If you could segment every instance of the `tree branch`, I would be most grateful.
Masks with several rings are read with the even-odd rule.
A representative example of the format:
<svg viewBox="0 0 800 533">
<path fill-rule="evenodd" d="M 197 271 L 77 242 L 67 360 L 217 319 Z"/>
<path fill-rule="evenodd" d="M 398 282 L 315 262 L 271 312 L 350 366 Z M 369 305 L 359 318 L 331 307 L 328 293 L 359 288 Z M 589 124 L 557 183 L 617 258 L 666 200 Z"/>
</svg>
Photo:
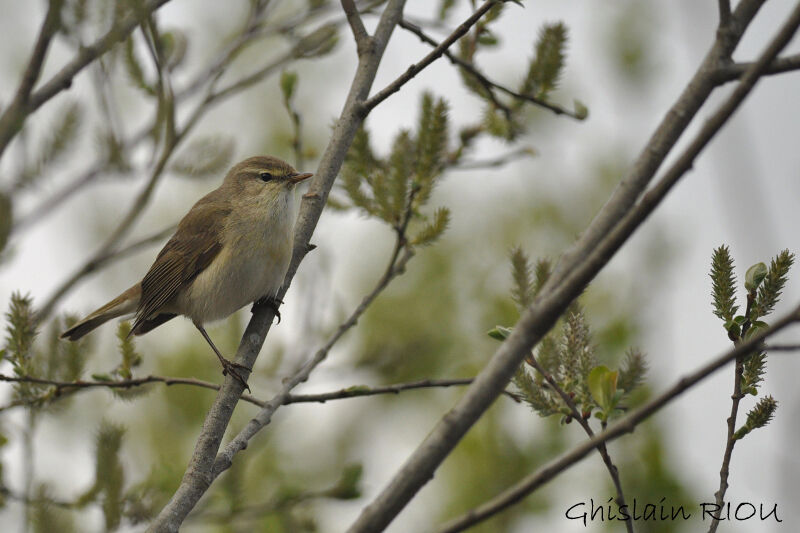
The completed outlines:
<svg viewBox="0 0 800 533">
<path fill-rule="evenodd" d="M 547 283 L 551 288 L 560 283 L 569 271 L 577 267 L 582 261 L 581 255 L 592 249 L 604 238 L 617 222 L 633 205 L 639 196 L 643 193 L 665 159 L 693 118 L 708 98 L 716 85 L 713 73 L 720 65 L 726 63 L 752 19 L 766 0 L 741 0 L 737 5 L 735 14 L 736 24 L 731 25 L 731 30 L 725 35 L 719 34 L 691 79 L 679 97 L 665 115 L 627 174 L 621 181 L 605 204 L 573 246 L 561 257 Z"/>
<path fill-rule="evenodd" d="M 464 530 L 513 505 L 585 457 L 595 449 L 598 444 L 608 442 L 634 430 L 636 426 L 658 411 L 683 393 L 732 361 L 758 348 L 764 340 L 791 324 L 800 320 L 800 306 L 778 320 L 771 327 L 716 358 L 704 366 L 677 381 L 674 385 L 646 404 L 631 412 L 601 432 L 526 477 L 509 489 L 466 514 L 441 526 L 436 533 L 453 533 Z"/>
<path fill-rule="evenodd" d="M 483 73 L 479 71 L 475 65 L 462 59 L 446 49 L 442 54 L 449 59 L 451 63 L 469 72 L 487 91 L 494 104 L 502 109 L 508 108 L 494 97 L 494 89 L 498 90 L 513 98 L 530 103 L 549 110 L 558 115 L 563 114 L 577 120 L 581 120 L 585 119 L 574 112 L 531 95 L 521 94 L 506 87 L 490 80 Z M 404 19 L 400 23 L 400 27 L 416 35 L 424 42 L 437 48 L 441 45 L 424 32 L 419 26 Z"/>
<path fill-rule="evenodd" d="M 370 44 L 370 37 L 366 29 L 356 6 L 353 0 L 341 0 L 341 4 L 354 37 L 357 48 L 357 52 L 359 57 L 366 53 Z"/>
<path fill-rule="evenodd" d="M 402 16 L 405 0 L 390 0 L 385 8 L 373 37 L 373 45 L 368 53 L 361 57 L 342 113 L 334 127 L 331 139 L 321 159 L 318 169 L 302 202 L 295 232 L 293 257 L 283 287 L 277 297 L 282 298 L 300 263 L 310 249 L 309 241 L 318 221 L 328 195 L 363 116 L 359 110 L 368 94 L 383 53 L 394 28 Z M 147 531 L 158 532 L 175 532 L 188 514 L 213 481 L 216 454 L 239 397 L 243 390 L 243 385 L 229 375 L 208 413 L 192 457 L 182 482 L 170 501 L 151 524 Z M 262 346 L 275 312 L 263 305 L 255 308 L 237 351 L 236 361 L 251 368 Z"/>
<path fill-rule="evenodd" d="M 432 478 L 434 471 L 508 383 L 520 362 L 550 329 L 572 300 L 579 295 L 634 231 L 657 206 L 676 182 L 691 166 L 695 158 L 744 99 L 767 66 L 787 43 L 800 23 L 800 3 L 733 93 L 706 123 L 690 145 L 660 181 L 633 210 L 617 211 L 616 191 L 607 205 L 609 217 L 616 212 L 613 218 L 597 216 L 585 233 L 593 234 L 597 227 L 608 224 L 609 230 L 594 243 L 587 245 L 581 238 L 566 261 L 575 266 L 555 280 L 552 275 L 532 305 L 524 313 L 511 334 L 496 352 L 455 407 L 442 418 L 377 498 L 363 510 L 361 515 L 348 531 L 352 533 L 380 530 L 386 526 L 428 480 Z M 661 140 L 655 135 L 644 151 L 649 154 Z M 693 99 L 697 96 L 688 87 L 682 99 Z M 742 0 L 737 7 L 737 12 L 751 5 L 747 0 Z M 646 184 L 651 176 L 642 176 Z"/>
<path fill-rule="evenodd" d="M 124 380 L 64 381 L 41 378 L 33 376 L 11 376 L 0 373 L 0 381 L 14 383 L 27 383 L 48 386 L 53 388 L 33 400 L 25 399 L 14 400 L 0 407 L 0 412 L 17 407 L 26 406 L 51 401 L 71 394 L 76 391 L 101 388 L 116 389 L 125 389 L 142 386 L 152 383 L 162 383 L 167 386 L 178 385 L 194 386 L 211 390 L 220 390 L 221 386 L 215 383 L 191 378 L 152 375 Z M 466 386 L 472 383 L 472 378 L 457 378 L 455 379 L 426 379 L 417 381 L 379 386 L 356 385 L 330 392 L 306 394 L 289 394 L 282 405 L 305 403 L 325 403 L 329 401 L 402 393 L 408 391 L 433 388 L 444 388 Z M 267 402 L 248 394 L 242 394 L 239 399 L 263 408 Z M 504 395 L 519 404 L 520 398 L 512 392 L 504 391 Z"/>
<path fill-rule="evenodd" d="M 396 92 L 404 85 L 438 58 L 445 54 L 448 48 L 454 44 L 458 39 L 468 32 L 471 27 L 476 23 L 496 4 L 503 0 L 487 0 L 465 21 L 460 25 L 441 43 L 418 63 L 413 64 L 400 76 L 384 88 L 364 102 L 363 107 L 365 114 Z"/>
<path fill-rule="evenodd" d="M 719 16 L 719 28 L 726 27 L 730 24 L 731 15 L 731 11 L 730 0 L 718 0 Z"/>
<path fill-rule="evenodd" d="M 139 9 L 134 10 L 102 37 L 87 47 L 81 49 L 77 56 L 37 90 L 31 93 L 29 89 L 24 99 L 14 101 L 0 116 L 0 157 L 8 144 L 19 131 L 27 117 L 52 97 L 71 86 L 73 77 L 97 58 L 111 49 L 114 45 L 127 37 L 139 23 L 169 0 L 151 0 Z M 33 69 L 28 68 L 33 79 L 29 81 L 32 88 L 38 75 L 43 57 L 52 34 L 48 38 L 44 27 L 31 60 L 39 58 L 39 66 Z M 49 20 L 51 10 L 55 9 L 57 18 L 62 2 L 58 0 L 51 0 L 48 15 Z M 27 71 L 22 83 L 26 85 L 29 75 Z M 39 50 L 40 43 L 44 46 Z M 41 58 L 36 54 L 40 52 Z M 42 40 L 43 35 L 47 38 Z"/>
<path fill-rule="evenodd" d="M 720 65 L 715 72 L 715 81 L 720 85 L 740 79 L 743 75 L 752 65 L 752 63 L 733 63 Z M 775 59 L 764 72 L 765 75 L 771 75 L 800 70 L 800 54 L 793 54 L 784 57 Z"/>
</svg>

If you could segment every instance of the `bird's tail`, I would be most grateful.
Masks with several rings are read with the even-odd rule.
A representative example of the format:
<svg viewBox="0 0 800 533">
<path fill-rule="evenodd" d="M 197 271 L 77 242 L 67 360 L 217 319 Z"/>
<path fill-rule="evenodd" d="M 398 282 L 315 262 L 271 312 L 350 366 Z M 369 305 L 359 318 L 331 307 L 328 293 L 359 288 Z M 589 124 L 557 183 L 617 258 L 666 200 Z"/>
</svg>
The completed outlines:
<svg viewBox="0 0 800 533">
<path fill-rule="evenodd" d="M 93 312 L 70 328 L 61 334 L 60 338 L 75 341 L 81 338 L 88 333 L 109 320 L 122 316 L 129 313 L 135 312 L 138 306 L 141 294 L 141 285 L 137 283 L 114 299 Z"/>
</svg>

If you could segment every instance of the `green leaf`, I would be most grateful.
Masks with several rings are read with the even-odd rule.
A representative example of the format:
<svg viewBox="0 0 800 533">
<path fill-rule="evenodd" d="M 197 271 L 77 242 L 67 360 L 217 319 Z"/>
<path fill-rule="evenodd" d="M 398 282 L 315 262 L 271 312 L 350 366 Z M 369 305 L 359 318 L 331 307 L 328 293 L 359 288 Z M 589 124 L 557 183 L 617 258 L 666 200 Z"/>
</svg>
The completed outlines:
<svg viewBox="0 0 800 533">
<path fill-rule="evenodd" d="M 755 291 L 767 275 L 767 266 L 762 262 L 758 263 L 753 265 L 746 271 L 745 280 L 745 288 L 749 291 Z"/>
<path fill-rule="evenodd" d="M 279 84 L 285 101 L 291 101 L 298 79 L 296 72 L 284 70 L 281 75 Z"/>
<path fill-rule="evenodd" d="M 493 328 L 486 333 L 492 338 L 500 341 L 504 341 L 512 333 L 513 329 L 497 325 Z"/>
<path fill-rule="evenodd" d="M 606 366 L 601 365 L 592 369 L 588 376 L 587 381 L 590 393 L 599 407 L 608 415 L 616 405 L 616 399 L 618 372 L 609 370 Z"/>
</svg>

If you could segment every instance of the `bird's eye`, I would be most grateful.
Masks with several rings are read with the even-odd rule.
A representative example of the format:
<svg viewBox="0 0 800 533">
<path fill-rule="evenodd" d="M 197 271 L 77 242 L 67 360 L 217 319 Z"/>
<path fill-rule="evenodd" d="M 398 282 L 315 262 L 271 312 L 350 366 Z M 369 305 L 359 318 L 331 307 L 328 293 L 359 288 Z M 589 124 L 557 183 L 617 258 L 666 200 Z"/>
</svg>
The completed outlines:
<svg viewBox="0 0 800 533">
<path fill-rule="evenodd" d="M 272 180 L 273 179 L 273 175 L 271 173 L 267 172 L 264 172 L 260 173 L 260 179 L 264 182 L 268 182 Z"/>
</svg>

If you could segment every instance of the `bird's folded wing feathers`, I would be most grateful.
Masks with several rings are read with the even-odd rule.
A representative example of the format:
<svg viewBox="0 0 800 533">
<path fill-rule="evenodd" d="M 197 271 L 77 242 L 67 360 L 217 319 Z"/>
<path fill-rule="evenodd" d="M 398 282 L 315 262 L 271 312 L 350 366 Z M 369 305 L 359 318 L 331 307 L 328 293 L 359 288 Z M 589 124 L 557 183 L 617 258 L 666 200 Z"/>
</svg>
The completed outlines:
<svg viewBox="0 0 800 533">
<path fill-rule="evenodd" d="M 214 216 L 210 216 L 211 206 L 204 205 L 205 198 L 197 203 L 181 222 L 174 236 L 167 242 L 141 283 L 142 294 L 132 329 L 133 333 L 148 320 L 152 318 L 182 290 L 189 286 L 196 276 L 209 266 L 222 248 L 220 234 L 230 209 L 221 212 L 218 205 L 214 209 Z"/>
</svg>

